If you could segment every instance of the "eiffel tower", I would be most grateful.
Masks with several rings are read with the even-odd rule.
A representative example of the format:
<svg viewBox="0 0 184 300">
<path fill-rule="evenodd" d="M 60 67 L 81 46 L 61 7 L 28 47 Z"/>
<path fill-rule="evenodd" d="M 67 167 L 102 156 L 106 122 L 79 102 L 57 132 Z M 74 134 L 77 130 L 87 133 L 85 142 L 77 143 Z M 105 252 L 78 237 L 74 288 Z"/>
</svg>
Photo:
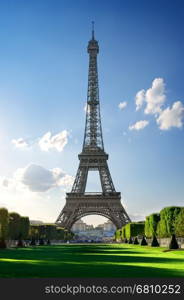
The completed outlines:
<svg viewBox="0 0 184 300">
<path fill-rule="evenodd" d="M 130 222 L 130 219 L 121 203 L 121 192 L 116 192 L 107 163 L 108 155 L 105 151 L 103 142 L 101 122 L 100 109 L 98 79 L 97 62 L 97 55 L 99 51 L 98 41 L 95 40 L 94 33 L 94 23 L 92 26 L 92 38 L 88 44 L 87 50 L 89 54 L 88 92 L 87 94 L 86 119 L 84 139 L 82 152 L 78 156 L 80 161 L 78 169 L 72 189 L 70 193 L 66 193 L 66 203 L 64 207 L 56 220 L 56 224 L 70 230 L 74 223 L 82 217 L 89 215 L 100 215 L 105 217 L 112 221 L 117 228 L 121 228 L 125 224 Z M 85 193 L 85 191 L 87 182 L 88 172 L 92 170 L 99 171 L 102 190 L 102 193 Z"/>
</svg>

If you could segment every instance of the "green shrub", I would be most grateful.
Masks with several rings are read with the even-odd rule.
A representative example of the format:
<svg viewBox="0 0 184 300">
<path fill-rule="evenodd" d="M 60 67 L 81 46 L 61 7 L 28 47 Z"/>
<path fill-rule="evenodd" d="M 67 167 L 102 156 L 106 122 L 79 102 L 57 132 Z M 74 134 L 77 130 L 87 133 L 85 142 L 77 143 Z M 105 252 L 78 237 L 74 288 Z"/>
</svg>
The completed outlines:
<svg viewBox="0 0 184 300">
<path fill-rule="evenodd" d="M 138 244 L 139 244 L 137 237 L 135 237 L 133 244 L 137 245 Z"/>
<path fill-rule="evenodd" d="M 21 247 L 19 248 L 25 247 L 25 244 L 21 238 L 20 238 L 17 243 L 17 247 Z"/>
<path fill-rule="evenodd" d="M 128 242 L 129 244 L 133 244 L 133 242 L 132 237 L 130 237 Z"/>
<path fill-rule="evenodd" d="M 5 208 L 0 208 L 0 248 L 6 248 L 6 240 L 8 233 L 8 224 L 9 220 L 8 215 L 8 210 Z"/>
<path fill-rule="evenodd" d="M 124 233 L 125 237 L 125 238 L 129 239 L 131 237 L 135 237 L 139 235 L 143 235 L 144 233 L 144 222 L 132 222 L 127 224 L 124 227 L 125 235 Z"/>
<path fill-rule="evenodd" d="M 143 235 L 141 242 L 141 246 L 143 246 L 148 245 L 146 240 L 144 236 Z"/>
<path fill-rule="evenodd" d="M 121 229 L 117 229 L 119 230 L 116 230 L 115 235 L 115 240 L 117 241 L 121 240 L 121 236 L 122 232 Z"/>
<path fill-rule="evenodd" d="M 39 241 L 39 245 L 41 246 L 45 245 L 43 238 L 40 238 Z"/>
<path fill-rule="evenodd" d="M 176 236 L 180 237 L 184 237 L 184 207 L 182 207 L 179 214 L 178 215 L 175 222 L 175 232 Z"/>
<path fill-rule="evenodd" d="M 10 213 L 9 214 L 9 223 L 8 232 L 9 232 L 8 234 L 10 239 L 14 240 L 18 240 L 20 237 L 20 231 L 21 221 L 21 217 L 18 213 L 14 212 Z"/>
<path fill-rule="evenodd" d="M 36 242 L 34 238 L 31 238 L 30 246 L 31 245 L 32 246 L 36 246 Z"/>
<path fill-rule="evenodd" d="M 159 247 L 159 244 L 157 239 L 155 235 L 154 234 L 151 244 L 152 247 Z"/>
<path fill-rule="evenodd" d="M 160 214 L 156 213 L 155 213 L 153 214 L 152 214 L 146 217 L 145 226 L 145 233 L 146 237 L 150 238 L 154 236 L 156 234 L 158 222 L 160 221 Z"/>
<path fill-rule="evenodd" d="M 158 222 L 157 231 L 157 235 L 160 237 L 169 237 L 173 234 L 175 233 L 175 223 L 179 214 L 181 210 L 181 207 L 167 207 L 163 209 L 162 209 L 160 213 L 160 221 Z"/>
<path fill-rule="evenodd" d="M 122 239 L 124 239 L 126 238 L 126 229 L 124 225 L 122 228 L 122 235 L 121 233 Z"/>
<path fill-rule="evenodd" d="M 115 239 L 116 241 L 121 240 L 130 239 L 130 237 L 135 237 L 139 235 L 143 235 L 144 233 L 144 222 L 131 222 L 122 227 L 122 229 L 120 229 L 116 230 L 115 235 Z"/>
<path fill-rule="evenodd" d="M 56 240 L 64 240 L 64 228 L 58 227 L 56 227 Z"/>
<path fill-rule="evenodd" d="M 27 217 L 22 217 L 21 215 L 20 220 L 20 233 L 19 233 L 22 239 L 24 239 L 24 240 L 28 238 L 29 233 L 29 229 L 30 225 L 29 218 Z"/>
<path fill-rule="evenodd" d="M 179 247 L 178 243 L 177 242 L 175 234 L 172 234 L 171 240 L 169 245 L 169 249 L 178 249 Z"/>
<path fill-rule="evenodd" d="M 0 241 L 0 249 L 6 249 L 7 248 L 6 241 L 5 240 L 1 238 Z"/>
<path fill-rule="evenodd" d="M 30 225 L 29 232 L 29 237 L 31 240 L 32 242 L 33 240 L 33 245 L 36 245 L 34 244 L 35 242 L 35 241 L 39 239 L 39 225 Z"/>
</svg>

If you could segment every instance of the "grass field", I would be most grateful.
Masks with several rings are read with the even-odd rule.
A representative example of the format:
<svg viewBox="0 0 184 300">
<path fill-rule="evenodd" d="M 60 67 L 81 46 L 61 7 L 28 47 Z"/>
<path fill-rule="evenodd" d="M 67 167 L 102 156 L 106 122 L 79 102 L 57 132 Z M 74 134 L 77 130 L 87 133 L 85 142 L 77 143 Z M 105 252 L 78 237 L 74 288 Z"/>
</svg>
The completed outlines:
<svg viewBox="0 0 184 300">
<path fill-rule="evenodd" d="M 168 251 L 170 252 L 163 252 L 164 248 L 153 248 L 146 246 L 123 244 L 64 244 L 57 246 L 40 246 L 36 247 L 2 250 L 0 250 L 0 277 L 184 277 L 184 250 Z"/>
</svg>

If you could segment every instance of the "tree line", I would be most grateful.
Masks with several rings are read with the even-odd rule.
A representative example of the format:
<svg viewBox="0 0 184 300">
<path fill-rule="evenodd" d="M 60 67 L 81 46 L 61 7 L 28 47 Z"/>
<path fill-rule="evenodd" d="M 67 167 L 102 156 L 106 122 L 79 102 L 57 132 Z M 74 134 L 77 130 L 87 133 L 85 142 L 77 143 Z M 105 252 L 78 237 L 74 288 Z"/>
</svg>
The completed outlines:
<svg viewBox="0 0 184 300">
<path fill-rule="evenodd" d="M 10 212 L 5 208 L 0 208 L 0 248 L 6 248 L 8 241 L 12 240 L 16 242 L 16 247 L 22 247 L 26 245 L 24 244 L 30 245 L 34 245 L 38 244 L 39 245 L 50 244 L 52 239 L 53 240 L 67 241 L 73 238 L 73 233 L 72 233 L 65 229 L 57 226 L 54 224 L 49 224 L 31 225 L 30 222 L 29 217 L 22 216 L 15 212 Z"/>
<path fill-rule="evenodd" d="M 142 236 L 144 245 L 146 242 L 146 238 L 152 238 L 152 242 L 154 246 L 158 245 L 157 238 L 166 238 L 171 237 L 176 245 L 176 237 L 184 237 L 184 207 L 179 207 L 173 206 L 171 207 L 166 207 L 162 209 L 159 213 L 154 213 L 146 217 L 146 221 L 136 222 L 131 222 L 127 224 L 120 229 L 115 232 L 115 241 L 122 241 L 132 243 L 134 240 L 137 244 L 137 238 Z"/>
</svg>

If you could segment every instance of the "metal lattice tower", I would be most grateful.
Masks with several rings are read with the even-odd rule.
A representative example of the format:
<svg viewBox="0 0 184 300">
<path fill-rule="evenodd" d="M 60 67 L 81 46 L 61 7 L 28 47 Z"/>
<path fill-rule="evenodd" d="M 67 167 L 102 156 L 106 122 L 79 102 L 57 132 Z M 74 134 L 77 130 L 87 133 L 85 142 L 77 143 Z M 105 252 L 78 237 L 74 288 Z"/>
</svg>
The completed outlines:
<svg viewBox="0 0 184 300">
<path fill-rule="evenodd" d="M 80 162 L 73 186 L 71 192 L 66 194 L 66 203 L 64 207 L 56 221 L 57 224 L 68 229 L 70 229 L 75 222 L 82 217 L 87 215 L 96 214 L 106 217 L 112 221 L 117 228 L 120 228 L 131 221 L 121 203 L 121 196 L 120 192 L 116 192 L 109 170 L 107 162 L 108 158 L 108 154 L 104 150 L 100 112 L 99 91 L 98 80 L 97 59 L 97 55 L 99 52 L 99 48 L 98 43 L 95 39 L 94 34 L 94 24 L 93 22 L 92 33 L 92 39 L 89 41 L 87 50 L 89 54 L 88 92 L 87 94 L 86 115 L 86 120 L 83 147 L 82 152 L 78 155 Z M 88 174 L 89 170 L 95 170 L 99 171 L 100 178 L 102 189 L 102 193 L 85 193 Z"/>
</svg>

